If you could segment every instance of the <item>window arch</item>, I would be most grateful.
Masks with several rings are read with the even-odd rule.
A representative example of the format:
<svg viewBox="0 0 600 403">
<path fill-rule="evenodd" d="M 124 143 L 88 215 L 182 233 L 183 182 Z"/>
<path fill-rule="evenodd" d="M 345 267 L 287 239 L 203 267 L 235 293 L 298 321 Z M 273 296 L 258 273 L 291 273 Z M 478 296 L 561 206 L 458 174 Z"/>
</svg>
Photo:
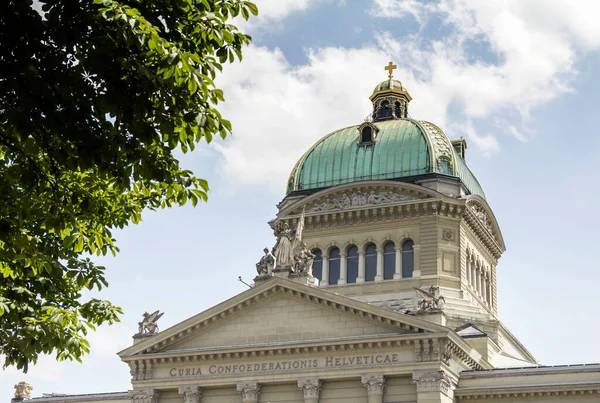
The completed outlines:
<svg viewBox="0 0 600 403">
<path fill-rule="evenodd" d="M 383 254 L 383 274 L 384 280 L 393 279 L 395 271 L 395 263 L 396 257 L 395 250 L 395 246 L 394 242 L 390 241 L 384 245 Z"/>
<path fill-rule="evenodd" d="M 356 283 L 358 276 L 358 247 L 354 245 L 350 245 L 347 250 L 347 283 Z"/>
<path fill-rule="evenodd" d="M 314 258 L 312 271 L 313 277 L 317 278 L 320 282 L 322 279 L 322 272 L 323 262 L 322 253 L 320 249 L 316 249 L 311 252 L 314 254 Z"/>
<path fill-rule="evenodd" d="M 414 265 L 414 242 L 410 239 L 405 241 L 402 245 L 402 277 L 405 278 L 413 277 Z"/>
<path fill-rule="evenodd" d="M 372 243 L 367 245 L 365 252 L 365 281 L 374 281 L 377 273 L 377 256 L 376 245 Z"/>
<path fill-rule="evenodd" d="M 329 255 L 329 274 L 328 285 L 337 285 L 340 278 L 340 262 L 341 264 L 340 256 L 340 252 L 339 248 L 335 247 L 330 250 Z"/>
</svg>

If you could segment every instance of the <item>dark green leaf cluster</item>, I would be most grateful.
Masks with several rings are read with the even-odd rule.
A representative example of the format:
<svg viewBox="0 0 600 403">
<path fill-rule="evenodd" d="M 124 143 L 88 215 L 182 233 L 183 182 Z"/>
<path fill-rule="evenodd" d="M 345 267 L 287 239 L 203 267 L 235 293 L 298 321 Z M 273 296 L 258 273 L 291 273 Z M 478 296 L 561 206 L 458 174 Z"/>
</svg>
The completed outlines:
<svg viewBox="0 0 600 403">
<path fill-rule="evenodd" d="M 179 149 L 186 153 L 203 139 L 209 143 L 216 134 L 224 138 L 232 128 L 215 107 L 224 97 L 213 81 L 225 62 L 241 59 L 241 50 L 252 39 L 227 22 L 231 17 L 257 15 L 256 5 L 243 0 L 39 0 L 34 7 L 33 0 L 7 0 L 0 2 L 0 198 L 0 354 L 5 355 L 5 364 L 24 369 L 42 353 L 55 353 L 58 359 L 79 359 L 90 350 L 84 335 L 99 324 L 117 322 L 121 309 L 106 301 L 84 298 L 85 292 L 107 286 L 103 267 L 94 265 L 86 256 L 118 252 L 111 230 L 141 221 L 142 211 L 207 200 L 208 184 L 182 168 L 173 153 Z"/>
</svg>

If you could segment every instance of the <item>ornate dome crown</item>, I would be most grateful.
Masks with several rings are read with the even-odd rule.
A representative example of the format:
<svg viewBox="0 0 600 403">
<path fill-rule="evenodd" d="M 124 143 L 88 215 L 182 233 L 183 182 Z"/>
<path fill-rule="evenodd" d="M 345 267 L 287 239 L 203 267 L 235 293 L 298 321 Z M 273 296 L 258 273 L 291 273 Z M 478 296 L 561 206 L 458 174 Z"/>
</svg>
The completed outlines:
<svg viewBox="0 0 600 403">
<path fill-rule="evenodd" d="M 370 98 L 373 103 L 373 111 L 362 124 L 348 127 L 331 132 L 319 140 L 302 156 L 293 169 L 289 178 L 287 193 L 299 191 L 306 192 L 347 183 L 374 180 L 399 180 L 411 182 L 424 180 L 426 176 L 434 175 L 458 179 L 464 186 L 466 194 L 476 194 L 486 198 L 479 183 L 465 163 L 466 140 L 462 139 L 451 142 L 443 131 L 433 123 L 408 118 L 408 103 L 412 99 L 400 81 L 392 79 L 391 71 L 396 67 L 391 62 L 385 69 L 390 71 L 389 79 L 378 84 Z"/>
</svg>

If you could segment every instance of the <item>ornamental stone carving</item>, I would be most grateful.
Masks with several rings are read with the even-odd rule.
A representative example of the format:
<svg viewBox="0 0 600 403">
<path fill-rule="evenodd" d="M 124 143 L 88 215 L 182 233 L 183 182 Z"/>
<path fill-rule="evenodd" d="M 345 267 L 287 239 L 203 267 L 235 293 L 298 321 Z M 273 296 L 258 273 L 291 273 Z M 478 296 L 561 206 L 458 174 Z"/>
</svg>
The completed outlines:
<svg viewBox="0 0 600 403">
<path fill-rule="evenodd" d="M 492 222 L 485 209 L 480 204 L 473 200 L 467 201 L 467 205 L 481 223 L 488 231 L 492 232 L 493 227 L 492 226 Z"/>
<path fill-rule="evenodd" d="M 275 258 L 269 253 L 269 249 L 265 247 L 263 250 L 264 254 L 256 265 L 256 269 L 259 276 L 271 276 L 275 263 Z"/>
<path fill-rule="evenodd" d="M 450 377 L 443 371 L 432 371 L 423 370 L 413 372 L 413 381 L 416 385 L 418 393 L 423 392 L 441 392 L 448 395 L 450 391 L 454 389 L 453 383 Z"/>
<path fill-rule="evenodd" d="M 302 390 L 305 401 L 311 401 L 318 402 L 322 384 L 321 380 L 312 378 L 313 379 L 304 379 L 298 380 L 298 387 Z"/>
<path fill-rule="evenodd" d="M 357 207 L 394 203 L 404 201 L 420 200 L 420 198 L 391 191 L 359 189 L 347 192 L 343 192 L 341 195 L 334 197 L 328 197 L 323 201 L 314 203 L 306 212 L 320 212 L 325 211 L 340 210 Z"/>
<path fill-rule="evenodd" d="M 183 403 L 200 403 L 202 395 L 202 389 L 197 386 L 187 386 L 179 388 L 179 393 L 183 398 Z"/>
<path fill-rule="evenodd" d="M 260 384 L 256 383 L 237 383 L 237 390 L 241 393 L 242 397 L 242 403 L 254 403 L 258 402 L 260 394 Z"/>
<path fill-rule="evenodd" d="M 31 392 L 33 388 L 29 383 L 22 381 L 13 386 L 15 390 L 14 397 L 15 400 L 26 400 L 31 398 Z"/>
<path fill-rule="evenodd" d="M 361 380 L 363 384 L 367 389 L 367 394 L 370 396 L 383 396 L 385 386 L 385 377 L 382 375 L 370 375 L 368 376 L 361 376 Z"/>
<path fill-rule="evenodd" d="M 153 389 L 138 389 L 130 392 L 131 402 L 134 403 L 158 403 L 159 398 L 160 396 L 159 392 Z"/>
</svg>

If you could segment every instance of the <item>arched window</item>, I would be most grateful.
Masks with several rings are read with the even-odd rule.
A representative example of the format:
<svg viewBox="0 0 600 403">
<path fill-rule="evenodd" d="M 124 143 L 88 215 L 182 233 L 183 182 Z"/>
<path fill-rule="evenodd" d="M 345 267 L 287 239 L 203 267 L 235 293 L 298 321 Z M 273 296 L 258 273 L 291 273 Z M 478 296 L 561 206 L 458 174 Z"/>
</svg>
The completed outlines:
<svg viewBox="0 0 600 403">
<path fill-rule="evenodd" d="M 391 241 L 384 244 L 383 263 L 383 270 L 384 280 L 393 279 L 395 271 L 395 244 Z"/>
<path fill-rule="evenodd" d="M 396 101 L 394 104 L 394 113 L 396 118 L 402 118 L 401 113 L 401 109 L 400 102 Z"/>
<path fill-rule="evenodd" d="M 369 143 L 373 141 L 373 137 L 372 128 L 368 125 L 364 127 L 361 132 L 361 137 L 360 142 L 363 143 Z"/>
<path fill-rule="evenodd" d="M 365 253 L 365 281 L 374 281 L 377 273 L 377 258 L 376 245 L 372 243 L 367 245 Z"/>
<path fill-rule="evenodd" d="M 408 278 L 413 276 L 414 266 L 414 248 L 413 250 L 414 242 L 411 240 L 406 240 L 402 246 L 402 278 Z"/>
<path fill-rule="evenodd" d="M 356 283 L 358 276 L 358 249 L 355 245 L 351 245 L 347 251 L 347 283 Z"/>
<path fill-rule="evenodd" d="M 336 248 L 331 249 L 329 255 L 329 276 L 328 285 L 334 285 L 338 283 L 340 276 L 340 252 L 339 248 L 335 247 Z"/>
<path fill-rule="evenodd" d="M 380 111 L 380 117 L 383 118 L 387 118 L 391 117 L 392 110 L 391 109 L 389 103 L 389 101 L 385 100 L 381 102 Z"/>
<path fill-rule="evenodd" d="M 322 279 L 322 268 L 323 264 L 322 253 L 320 249 L 318 249 L 311 251 L 314 255 L 313 267 L 312 271 L 313 277 L 317 278 L 320 282 Z"/>
</svg>

